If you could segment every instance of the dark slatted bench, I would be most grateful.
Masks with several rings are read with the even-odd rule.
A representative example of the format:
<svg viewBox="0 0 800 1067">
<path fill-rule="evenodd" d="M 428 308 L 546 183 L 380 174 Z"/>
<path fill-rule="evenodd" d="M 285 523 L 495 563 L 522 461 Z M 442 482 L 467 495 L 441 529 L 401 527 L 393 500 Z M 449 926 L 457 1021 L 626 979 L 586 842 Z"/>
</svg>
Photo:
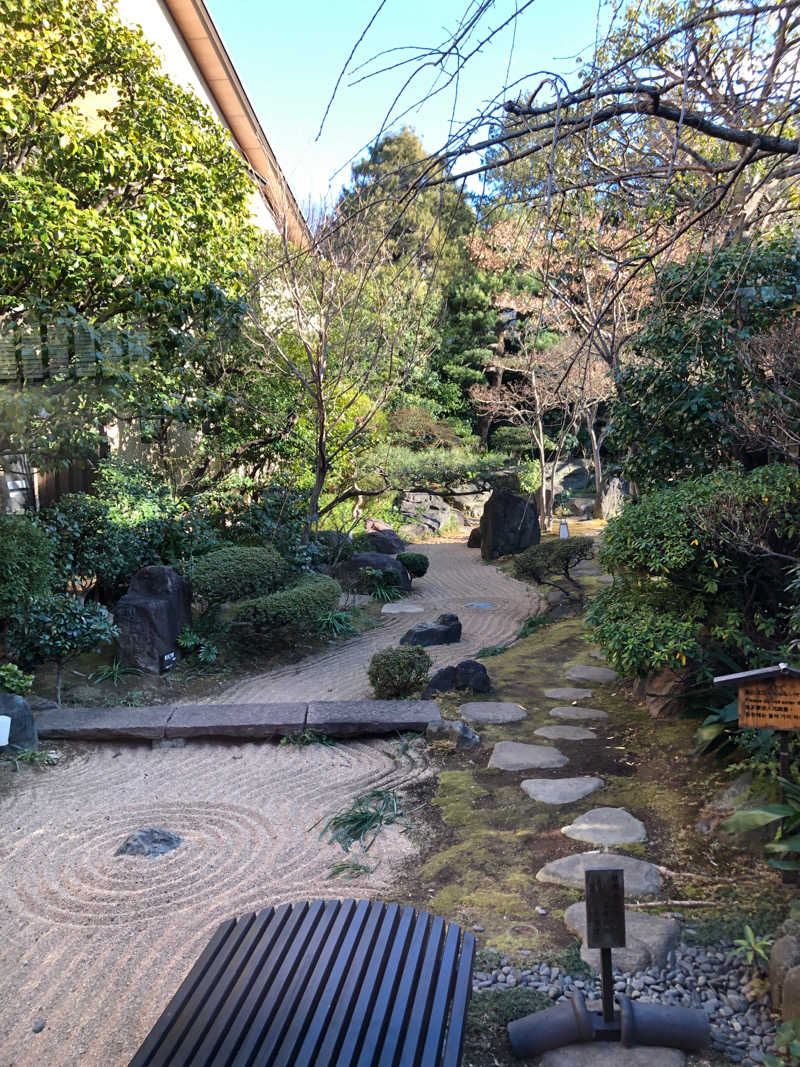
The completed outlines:
<svg viewBox="0 0 800 1067">
<path fill-rule="evenodd" d="M 258 1067 L 459 1067 L 475 946 L 473 936 L 456 925 L 410 907 L 365 900 L 314 900 L 273 908 L 222 923 L 131 1062 L 130 1067 L 254 1065 Z"/>
</svg>

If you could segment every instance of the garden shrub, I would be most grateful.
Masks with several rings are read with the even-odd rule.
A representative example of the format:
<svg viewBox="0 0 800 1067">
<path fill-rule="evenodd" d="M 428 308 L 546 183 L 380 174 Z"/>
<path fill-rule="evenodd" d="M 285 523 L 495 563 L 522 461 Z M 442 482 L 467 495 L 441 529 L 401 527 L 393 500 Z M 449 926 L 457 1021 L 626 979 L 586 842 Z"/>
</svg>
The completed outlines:
<svg viewBox="0 0 800 1067">
<path fill-rule="evenodd" d="M 277 485 L 253 491 L 255 495 L 252 500 L 246 493 L 253 487 L 244 486 L 203 493 L 194 498 L 195 505 L 203 508 L 218 536 L 226 542 L 249 546 L 271 546 L 296 570 L 303 570 L 323 560 L 324 553 L 315 539 L 305 541 L 308 495 L 302 490 Z"/>
<path fill-rule="evenodd" d="M 372 545 L 372 541 L 369 534 L 363 530 L 353 534 L 352 541 L 353 554 L 358 553 L 370 552 L 374 551 Z"/>
<path fill-rule="evenodd" d="M 211 552 L 195 560 L 191 569 L 191 577 L 193 594 L 212 604 L 269 594 L 280 588 L 288 569 L 286 563 L 272 547 L 227 546 Z"/>
<path fill-rule="evenodd" d="M 341 586 L 332 578 L 322 575 L 311 575 L 304 578 L 294 586 L 265 596 L 241 601 L 235 606 L 234 627 L 245 640 L 252 638 L 262 644 L 270 644 L 286 638 L 318 635 L 322 632 L 323 622 L 327 615 L 337 608 L 342 592 Z"/>
<path fill-rule="evenodd" d="M 542 542 L 513 557 L 512 562 L 512 573 L 520 580 L 531 580 L 543 584 L 549 575 L 558 574 L 569 580 L 571 569 L 581 561 L 593 559 L 595 544 L 594 538 L 580 536 Z"/>
<path fill-rule="evenodd" d="M 55 547 L 49 536 L 24 515 L 0 515 L 0 636 L 8 619 L 20 610 L 30 598 L 47 593 L 54 576 L 53 557 Z"/>
<path fill-rule="evenodd" d="M 747 472 L 736 469 L 684 480 L 626 505 L 621 514 L 608 523 L 599 559 L 607 569 L 626 578 L 595 596 L 588 615 L 593 635 L 618 671 L 643 675 L 665 666 L 679 667 L 691 659 L 704 675 L 766 665 L 787 657 L 793 630 L 792 614 L 795 603 L 790 577 L 800 550 L 800 471 L 785 465 L 770 465 Z"/>
<path fill-rule="evenodd" d="M 0 691 L 17 695 L 24 696 L 29 693 L 32 687 L 34 676 L 23 671 L 15 665 L 10 663 L 0 664 Z"/>
<path fill-rule="evenodd" d="M 429 558 L 422 553 L 408 552 L 397 553 L 396 558 L 406 569 L 412 577 L 423 577 L 426 573 L 429 567 Z"/>
<path fill-rule="evenodd" d="M 433 661 L 427 652 L 419 646 L 389 647 L 376 653 L 371 658 L 368 669 L 368 677 L 377 699 L 394 699 L 408 696 L 425 684 Z"/>
<path fill-rule="evenodd" d="M 335 530 L 318 530 L 312 536 L 312 540 L 317 547 L 319 556 L 319 563 L 330 565 L 350 558 L 354 551 L 353 542 L 347 535 Z"/>
</svg>

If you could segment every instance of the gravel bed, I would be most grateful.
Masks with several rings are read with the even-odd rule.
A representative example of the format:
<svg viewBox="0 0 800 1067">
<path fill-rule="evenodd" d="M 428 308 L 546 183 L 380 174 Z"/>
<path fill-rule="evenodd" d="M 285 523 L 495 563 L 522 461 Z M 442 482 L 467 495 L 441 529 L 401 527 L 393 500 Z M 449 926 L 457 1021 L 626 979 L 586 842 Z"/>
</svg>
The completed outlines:
<svg viewBox="0 0 800 1067">
<path fill-rule="evenodd" d="M 732 946 L 721 945 L 717 948 L 683 946 L 669 955 L 665 969 L 654 968 L 631 974 L 614 971 L 615 991 L 644 1002 L 703 1009 L 709 1015 L 713 1049 L 726 1055 L 730 1062 L 748 1067 L 762 1063 L 761 1053 L 774 1051 L 774 1034 L 779 1021 L 773 1016 L 769 995 L 755 996 L 750 986 L 754 970 L 731 955 Z M 527 987 L 539 991 L 555 1003 L 562 1000 L 576 988 L 589 999 L 600 998 L 600 980 L 596 975 L 574 977 L 558 966 L 531 963 L 530 968 L 511 966 L 506 958 L 492 971 L 474 973 L 473 989 L 477 992 L 489 989 Z"/>
</svg>

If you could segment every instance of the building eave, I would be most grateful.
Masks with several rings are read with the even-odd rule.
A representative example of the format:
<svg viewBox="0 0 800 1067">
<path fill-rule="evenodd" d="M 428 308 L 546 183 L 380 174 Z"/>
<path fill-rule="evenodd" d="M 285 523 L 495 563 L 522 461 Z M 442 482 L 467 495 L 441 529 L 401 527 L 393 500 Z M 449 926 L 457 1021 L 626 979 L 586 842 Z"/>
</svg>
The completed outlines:
<svg viewBox="0 0 800 1067">
<path fill-rule="evenodd" d="M 312 241 L 309 228 L 283 173 L 210 14 L 203 0 L 162 0 L 235 142 L 246 162 L 260 194 L 281 231 L 285 231 L 290 243 L 306 248 Z"/>
</svg>

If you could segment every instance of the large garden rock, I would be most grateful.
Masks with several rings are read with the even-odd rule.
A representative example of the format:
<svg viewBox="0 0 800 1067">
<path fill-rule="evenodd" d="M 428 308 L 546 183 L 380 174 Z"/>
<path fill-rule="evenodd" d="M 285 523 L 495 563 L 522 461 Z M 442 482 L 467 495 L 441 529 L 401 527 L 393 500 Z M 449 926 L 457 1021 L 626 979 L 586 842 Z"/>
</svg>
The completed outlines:
<svg viewBox="0 0 800 1067">
<path fill-rule="evenodd" d="M 660 872 L 654 864 L 625 855 L 609 852 L 591 851 L 584 853 L 567 855 L 549 862 L 536 873 L 536 880 L 543 882 L 583 890 L 585 886 L 585 870 L 590 869 L 622 869 L 624 874 L 625 897 L 656 896 L 661 892 L 662 878 Z"/>
<path fill-rule="evenodd" d="M 417 527 L 422 527 L 428 535 L 438 533 L 442 528 L 454 522 L 460 525 L 464 525 L 466 521 L 461 514 L 453 510 L 443 497 L 432 493 L 420 491 L 403 493 L 399 501 L 399 509 L 407 525 Z"/>
<path fill-rule="evenodd" d="M 495 490 L 485 505 L 480 524 L 482 557 L 487 560 L 521 552 L 531 546 L 539 543 L 541 535 L 537 510 L 535 502 L 503 490 Z"/>
<path fill-rule="evenodd" d="M 780 1011 L 783 1003 L 783 987 L 785 979 L 790 970 L 800 965 L 800 941 L 792 935 L 785 935 L 774 942 L 770 953 L 769 976 L 771 997 L 774 1010 Z"/>
<path fill-rule="evenodd" d="M 643 700 L 653 718 L 669 718 L 681 715 L 686 709 L 687 704 L 686 691 L 686 684 L 690 671 L 678 671 L 667 668 L 658 672 L 651 673 L 646 679 L 637 681 L 634 687 L 634 694 L 638 699 Z"/>
<path fill-rule="evenodd" d="M 373 551 L 380 553 L 394 555 L 405 550 L 406 546 L 405 542 L 392 527 L 382 521 L 368 518 L 365 522 L 366 532 Z"/>
<path fill-rule="evenodd" d="M 5 692 L 0 692 L 0 715 L 6 716 L 11 719 L 9 738 L 9 745 L 19 749 L 29 750 L 38 748 L 38 740 L 36 724 L 30 707 L 27 701 L 21 696 Z"/>
<path fill-rule="evenodd" d="M 481 548 L 482 542 L 482 536 L 480 527 L 479 526 L 472 529 L 469 535 L 467 543 L 467 548 Z"/>
<path fill-rule="evenodd" d="M 449 491 L 449 501 L 454 508 L 464 512 L 472 518 L 480 518 L 484 507 L 492 492 L 491 488 L 485 488 L 475 483 L 468 483 L 455 486 Z"/>
<path fill-rule="evenodd" d="M 626 484 L 619 477 L 614 477 L 602 486 L 599 504 L 600 517 L 604 519 L 615 517 L 620 514 L 627 494 Z"/>
<path fill-rule="evenodd" d="M 397 587 L 403 591 L 411 591 L 411 578 L 404 566 L 392 555 L 375 552 L 363 552 L 354 554 L 350 559 L 341 561 L 334 567 L 334 575 L 346 588 L 355 589 L 364 592 L 368 591 L 361 572 L 367 569 L 372 569 L 384 571 L 394 571 L 398 577 Z"/>
<path fill-rule="evenodd" d="M 128 591 L 118 602 L 114 609 L 114 619 L 119 629 L 117 641 L 123 662 L 150 673 L 160 673 L 165 666 L 163 657 L 172 654 L 177 658 L 177 638 L 184 626 L 191 621 L 191 591 L 189 583 L 171 568 L 164 566 L 149 566 L 138 571 L 131 580 Z"/>
<path fill-rule="evenodd" d="M 422 695 L 424 699 L 429 699 L 437 693 L 449 692 L 458 689 L 470 689 L 476 692 L 488 692 L 491 688 L 491 681 L 484 665 L 475 660 L 465 660 L 455 666 L 448 666 L 441 669 L 433 675 Z"/>
<path fill-rule="evenodd" d="M 626 947 L 614 949 L 613 958 L 614 966 L 624 972 L 635 972 L 652 968 L 662 968 L 666 965 L 668 953 L 677 946 L 681 927 L 676 920 L 660 916 L 644 914 L 625 909 Z M 599 972 L 601 954 L 599 949 L 588 949 L 585 943 L 587 926 L 585 900 L 568 906 L 564 914 L 564 924 L 584 942 L 581 949 L 581 958 L 595 970 Z"/>
<path fill-rule="evenodd" d="M 429 646 L 456 643 L 461 640 L 462 626 L 457 615 L 449 613 L 441 614 L 434 622 L 425 622 L 417 624 L 407 631 L 400 640 L 401 645 L 416 645 L 425 647 Z"/>
</svg>

